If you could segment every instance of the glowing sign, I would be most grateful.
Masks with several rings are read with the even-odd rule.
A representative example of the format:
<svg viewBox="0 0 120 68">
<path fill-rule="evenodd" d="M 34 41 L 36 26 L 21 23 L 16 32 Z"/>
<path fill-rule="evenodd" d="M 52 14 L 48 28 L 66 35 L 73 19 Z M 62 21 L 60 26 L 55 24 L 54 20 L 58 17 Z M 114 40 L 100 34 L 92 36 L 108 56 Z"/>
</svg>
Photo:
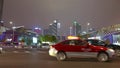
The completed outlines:
<svg viewBox="0 0 120 68">
<path fill-rule="evenodd" d="M 71 39 L 81 39 L 79 37 L 73 36 L 69 36 L 66 38 Z"/>
<path fill-rule="evenodd" d="M 33 43 L 37 43 L 37 38 L 35 37 L 33 37 Z"/>
</svg>

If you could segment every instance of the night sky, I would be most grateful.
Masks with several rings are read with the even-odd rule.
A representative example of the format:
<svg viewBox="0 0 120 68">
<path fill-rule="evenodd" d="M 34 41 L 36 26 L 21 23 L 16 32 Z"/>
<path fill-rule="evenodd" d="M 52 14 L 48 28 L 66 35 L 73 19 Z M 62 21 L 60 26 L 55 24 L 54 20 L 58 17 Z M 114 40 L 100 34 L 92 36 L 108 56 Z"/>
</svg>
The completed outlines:
<svg viewBox="0 0 120 68">
<path fill-rule="evenodd" d="M 48 25 L 51 23 L 53 23 L 53 20 L 56 19 L 61 23 L 61 30 L 62 34 L 70 33 L 69 32 L 69 27 L 73 25 L 72 24 L 73 20 L 75 20 L 82 25 L 82 29 L 85 30 L 88 22 L 91 23 L 90 26 L 91 27 L 98 29 L 115 24 L 119 24 L 120 22 L 120 0 L 4 0 L 3 18 L 3 19 L 5 22 L 5 26 L 11 27 L 10 26 L 9 21 L 13 21 L 17 27 L 18 26 L 24 25 L 27 28 L 35 28 L 33 27 L 38 26 L 45 29 L 46 28 L 48 28 Z"/>
</svg>

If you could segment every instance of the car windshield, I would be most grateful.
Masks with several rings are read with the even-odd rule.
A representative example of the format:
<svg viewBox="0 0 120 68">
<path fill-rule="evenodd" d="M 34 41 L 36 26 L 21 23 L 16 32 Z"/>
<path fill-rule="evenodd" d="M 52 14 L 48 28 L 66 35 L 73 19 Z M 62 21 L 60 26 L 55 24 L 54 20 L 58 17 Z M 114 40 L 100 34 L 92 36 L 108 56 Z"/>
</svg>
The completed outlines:
<svg viewBox="0 0 120 68">
<path fill-rule="evenodd" d="M 93 45 L 101 45 L 102 46 L 103 45 L 104 47 L 105 44 L 106 43 L 100 40 L 86 40 L 87 42 Z"/>
</svg>

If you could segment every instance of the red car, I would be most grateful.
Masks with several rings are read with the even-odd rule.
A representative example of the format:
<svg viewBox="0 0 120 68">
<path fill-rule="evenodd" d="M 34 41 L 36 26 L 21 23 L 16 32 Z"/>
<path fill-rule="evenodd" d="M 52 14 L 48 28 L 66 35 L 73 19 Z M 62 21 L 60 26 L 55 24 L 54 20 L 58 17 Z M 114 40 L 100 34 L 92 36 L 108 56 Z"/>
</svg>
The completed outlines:
<svg viewBox="0 0 120 68">
<path fill-rule="evenodd" d="M 101 46 L 96 46 L 92 45 L 85 41 L 78 39 L 80 40 L 66 40 L 51 46 L 49 50 L 49 55 L 52 56 L 56 57 L 57 59 L 57 60 L 61 61 L 65 60 L 70 57 L 82 57 L 93 58 L 91 57 L 96 58 L 97 58 L 99 62 L 100 61 L 103 62 L 107 61 L 112 58 L 113 58 L 113 57 L 115 54 L 114 50 L 112 49 Z"/>
</svg>

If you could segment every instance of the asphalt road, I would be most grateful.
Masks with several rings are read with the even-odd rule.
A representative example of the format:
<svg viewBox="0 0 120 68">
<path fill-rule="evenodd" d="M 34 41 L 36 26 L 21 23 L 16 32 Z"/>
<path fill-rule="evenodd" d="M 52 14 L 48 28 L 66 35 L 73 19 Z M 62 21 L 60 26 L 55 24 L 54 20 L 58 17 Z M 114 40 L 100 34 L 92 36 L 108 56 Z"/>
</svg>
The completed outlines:
<svg viewBox="0 0 120 68">
<path fill-rule="evenodd" d="M 48 51 L 47 50 L 35 49 L 14 49 L 10 50 L 5 50 L 3 54 L 0 54 L 0 68 L 120 68 L 120 57 L 113 58 L 115 59 L 110 62 L 99 62 L 95 59 L 89 58 L 88 59 L 82 58 L 73 58 L 69 59 L 66 61 L 57 61 L 56 58 L 52 57 L 51 58 L 48 54 Z"/>
</svg>

